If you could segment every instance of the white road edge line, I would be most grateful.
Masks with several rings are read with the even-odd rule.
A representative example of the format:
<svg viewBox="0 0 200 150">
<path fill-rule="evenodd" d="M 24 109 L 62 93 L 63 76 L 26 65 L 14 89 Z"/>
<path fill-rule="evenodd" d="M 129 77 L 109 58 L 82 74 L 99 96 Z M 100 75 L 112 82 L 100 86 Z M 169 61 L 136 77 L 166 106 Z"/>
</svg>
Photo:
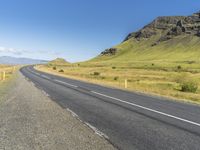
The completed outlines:
<svg viewBox="0 0 200 150">
<path fill-rule="evenodd" d="M 89 123 L 82 120 L 80 118 L 76 113 L 71 110 L 72 109 L 67 108 L 66 110 L 70 112 L 73 117 L 77 119 L 82 123 L 88 127 L 96 133 L 94 134 L 96 134 L 101 137 L 103 137 L 107 139 L 109 139 L 109 137 L 107 135 L 100 131 L 95 127 L 90 124 Z"/>
<path fill-rule="evenodd" d="M 71 86 L 77 88 L 78 86 L 64 82 L 56 79 L 54 81 L 64 84 L 69 85 L 67 86 Z"/>
<path fill-rule="evenodd" d="M 95 132 L 95 134 L 99 135 L 101 137 L 105 137 L 103 138 L 109 139 L 109 137 L 105 134 L 99 130 L 95 127 L 90 124 L 91 123 L 85 122 L 85 124 Z"/>
<path fill-rule="evenodd" d="M 118 101 L 122 103 L 128 104 L 142 109 L 150 111 L 156 113 L 172 118 L 188 123 L 193 124 L 191 125 L 195 125 L 199 127 L 200 127 L 200 124 L 192 121 L 189 121 L 189 120 L 178 117 L 165 113 L 149 108 L 136 104 L 129 102 L 113 97 L 103 94 L 93 91 L 91 91 L 92 93 L 105 97 Z"/>
</svg>

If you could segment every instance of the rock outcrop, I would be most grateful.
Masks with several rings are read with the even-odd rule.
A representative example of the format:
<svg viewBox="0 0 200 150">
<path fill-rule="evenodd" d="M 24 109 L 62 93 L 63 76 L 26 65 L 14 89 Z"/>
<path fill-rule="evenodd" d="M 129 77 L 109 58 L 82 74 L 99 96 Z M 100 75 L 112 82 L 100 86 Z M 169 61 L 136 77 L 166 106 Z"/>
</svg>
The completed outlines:
<svg viewBox="0 0 200 150">
<path fill-rule="evenodd" d="M 117 49 L 115 48 L 110 48 L 108 49 L 107 49 L 102 52 L 101 51 L 101 55 L 115 55 L 117 51 Z"/>
<path fill-rule="evenodd" d="M 149 24 L 142 29 L 136 32 L 131 33 L 126 37 L 124 41 L 126 41 L 132 38 L 134 38 L 138 40 L 145 39 L 147 39 L 153 36 L 154 35 L 162 33 L 161 34 L 160 38 L 156 43 L 172 39 L 173 37 L 178 36 L 184 34 L 191 34 L 200 37 L 200 12 L 197 12 L 190 16 L 178 16 L 160 17 L 156 18 L 153 22 Z M 155 43 L 151 45 L 156 45 Z"/>
<path fill-rule="evenodd" d="M 139 41 L 143 39 L 148 39 L 154 36 L 158 36 L 156 38 L 157 40 L 150 46 L 155 46 L 162 42 L 170 40 L 177 36 L 186 35 L 191 35 L 195 36 L 200 37 L 200 11 L 190 16 L 170 16 L 158 17 L 152 22 L 144 27 L 140 30 L 136 32 L 133 32 L 128 35 L 123 42 L 124 42 L 130 39 L 135 39 Z M 101 55 L 114 55 L 117 53 L 118 49 L 114 48 L 109 48 L 102 52 Z"/>
</svg>

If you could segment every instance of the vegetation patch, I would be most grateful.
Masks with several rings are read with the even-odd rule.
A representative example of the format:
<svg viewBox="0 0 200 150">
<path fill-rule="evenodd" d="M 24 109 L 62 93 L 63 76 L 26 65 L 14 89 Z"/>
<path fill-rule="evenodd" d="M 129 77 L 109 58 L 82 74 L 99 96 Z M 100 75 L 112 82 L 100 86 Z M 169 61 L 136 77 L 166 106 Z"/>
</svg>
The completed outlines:
<svg viewBox="0 0 200 150">
<path fill-rule="evenodd" d="M 94 72 L 93 75 L 96 76 L 100 76 L 101 73 L 99 72 Z"/>
<path fill-rule="evenodd" d="M 62 69 L 60 69 L 59 72 L 63 73 L 65 71 Z"/>
<path fill-rule="evenodd" d="M 115 65 L 114 67 L 113 65 L 112 69 L 116 69 Z"/>
<path fill-rule="evenodd" d="M 198 88 L 198 84 L 196 82 L 192 81 L 185 81 L 187 82 L 183 82 L 181 85 L 181 91 L 185 92 L 189 92 L 196 93 L 196 92 Z"/>
<path fill-rule="evenodd" d="M 114 79 L 116 82 L 119 78 L 120 77 L 114 77 Z"/>
<path fill-rule="evenodd" d="M 175 81 L 180 85 L 180 90 L 183 92 L 187 92 L 196 93 L 198 89 L 198 82 L 194 79 L 188 74 L 187 73 L 184 73 L 180 74 L 177 76 Z"/>
</svg>

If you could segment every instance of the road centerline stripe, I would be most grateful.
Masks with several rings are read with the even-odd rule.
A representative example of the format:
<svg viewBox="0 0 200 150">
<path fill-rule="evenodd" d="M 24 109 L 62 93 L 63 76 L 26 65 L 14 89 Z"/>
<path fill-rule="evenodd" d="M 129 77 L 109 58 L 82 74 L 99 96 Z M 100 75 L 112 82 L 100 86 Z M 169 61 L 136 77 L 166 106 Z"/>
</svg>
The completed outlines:
<svg viewBox="0 0 200 150">
<path fill-rule="evenodd" d="M 44 75 L 40 75 L 43 77 L 50 80 L 50 78 Z"/>
<path fill-rule="evenodd" d="M 93 91 L 91 91 L 92 93 L 105 97 L 112 99 L 116 101 L 118 101 L 122 103 L 128 104 L 142 109 L 150 111 L 155 113 L 160 114 L 164 116 L 165 116 L 175 119 L 185 122 L 190 124 L 195 125 L 199 127 L 200 127 L 200 123 L 195 122 L 185 119 L 171 115 L 163 112 L 159 111 L 149 108 L 136 104 L 129 102 L 113 97 L 103 94 Z"/>
<path fill-rule="evenodd" d="M 63 84 L 77 88 L 78 86 L 68 83 L 55 79 L 53 80 L 55 81 Z"/>
</svg>

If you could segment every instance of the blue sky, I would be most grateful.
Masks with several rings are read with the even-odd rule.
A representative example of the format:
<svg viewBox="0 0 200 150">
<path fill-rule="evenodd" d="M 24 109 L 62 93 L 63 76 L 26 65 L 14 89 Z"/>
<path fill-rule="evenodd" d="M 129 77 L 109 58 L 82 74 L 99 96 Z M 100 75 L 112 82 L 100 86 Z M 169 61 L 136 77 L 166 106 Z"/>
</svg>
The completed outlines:
<svg viewBox="0 0 200 150">
<path fill-rule="evenodd" d="M 52 60 L 57 57 L 62 57 L 71 62 L 81 61 L 89 59 L 97 55 L 106 48 L 111 47 L 121 42 L 125 37 L 129 33 L 137 30 L 153 20 L 156 16 L 181 15 L 189 15 L 200 10 L 200 2 L 197 0 L 0 0 L 0 56 L 6 55 L 20 57 L 26 57 Z"/>
</svg>

